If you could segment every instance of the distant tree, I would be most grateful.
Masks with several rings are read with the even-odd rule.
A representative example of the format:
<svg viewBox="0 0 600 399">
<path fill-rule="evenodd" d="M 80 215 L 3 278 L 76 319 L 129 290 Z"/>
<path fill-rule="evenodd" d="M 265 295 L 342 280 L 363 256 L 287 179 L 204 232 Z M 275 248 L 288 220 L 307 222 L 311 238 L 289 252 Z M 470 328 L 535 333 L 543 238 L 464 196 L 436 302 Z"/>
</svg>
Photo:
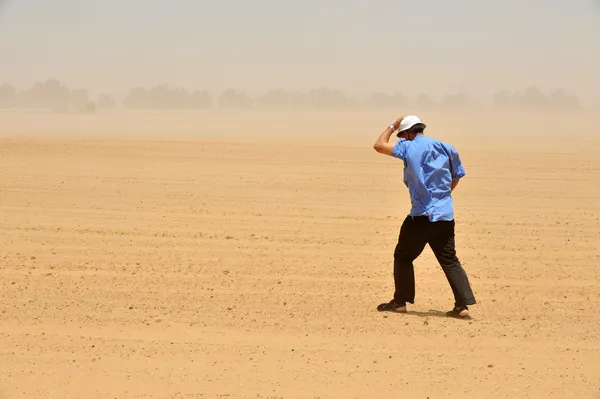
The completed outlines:
<svg viewBox="0 0 600 399">
<path fill-rule="evenodd" d="M 264 95 L 256 99 L 256 106 L 260 108 L 281 109 L 295 109 L 293 110 L 306 109 L 309 105 L 309 99 L 307 94 L 302 92 L 296 91 L 272 90 Z"/>
<path fill-rule="evenodd" d="M 307 94 L 303 92 L 295 91 L 296 92 L 292 92 L 288 93 L 289 96 L 290 106 L 295 109 L 306 109 L 308 106 L 308 99 Z"/>
<path fill-rule="evenodd" d="M 140 87 L 136 87 L 130 90 L 123 103 L 126 108 L 131 109 L 168 110 L 201 109 L 208 109 L 212 107 L 212 100 L 210 94 L 206 91 L 197 91 L 191 94 L 187 91 L 179 87 L 172 88 L 166 85 L 159 85 L 147 89 Z"/>
<path fill-rule="evenodd" d="M 371 108 L 381 109 L 392 108 L 400 108 L 405 107 L 409 105 L 409 101 L 406 97 L 399 93 L 396 93 L 392 95 L 388 95 L 383 93 L 374 93 L 368 101 L 367 105 Z"/>
<path fill-rule="evenodd" d="M 97 109 L 97 105 L 96 103 L 92 101 L 88 101 L 85 107 L 85 112 L 88 113 L 96 113 Z"/>
<path fill-rule="evenodd" d="M 526 109 L 545 109 L 550 105 L 550 101 L 548 97 L 543 93 L 539 87 L 533 86 L 517 94 L 515 97 L 516 103 Z"/>
<path fill-rule="evenodd" d="M 150 88 L 147 93 L 147 98 L 144 102 L 147 104 L 147 108 L 152 109 L 171 109 L 175 107 L 174 100 L 174 96 L 170 89 L 165 85 L 161 85 Z"/>
<path fill-rule="evenodd" d="M 68 88 L 66 85 L 55 79 L 48 79 L 40 88 L 39 95 L 43 102 L 48 108 L 62 110 L 68 109 L 70 93 Z"/>
<path fill-rule="evenodd" d="M 565 109 L 581 109 L 582 107 L 580 100 L 576 96 L 567 94 L 563 89 L 559 89 L 550 94 L 549 98 L 551 103 L 554 108 Z"/>
<path fill-rule="evenodd" d="M 582 108 L 580 101 L 576 96 L 570 95 L 563 90 L 557 90 L 548 95 L 544 93 L 537 87 L 533 86 L 521 91 L 516 92 L 511 94 L 507 91 L 497 92 L 494 96 L 494 107 L 501 109 L 539 110 L 562 109 L 578 109 Z"/>
<path fill-rule="evenodd" d="M 130 91 L 123 102 L 124 106 L 129 109 L 145 109 L 148 105 L 148 92 L 145 88 L 141 87 L 133 87 Z"/>
<path fill-rule="evenodd" d="M 493 101 L 493 105 L 495 108 L 504 109 L 508 109 L 512 107 L 513 105 L 513 95 L 509 91 L 503 90 L 504 91 L 499 91 L 494 94 Z"/>
<path fill-rule="evenodd" d="M 415 102 L 415 106 L 418 108 L 425 109 L 434 109 L 436 108 L 438 104 L 428 95 L 424 94 L 418 96 Z"/>
<path fill-rule="evenodd" d="M 77 89 L 71 91 L 70 102 L 72 110 L 83 112 L 87 112 L 88 106 L 90 101 L 88 91 L 85 89 Z"/>
<path fill-rule="evenodd" d="M 212 98 L 209 92 L 205 90 L 201 91 L 196 91 L 191 94 L 189 108 L 194 109 L 211 109 L 213 106 L 212 102 Z"/>
<path fill-rule="evenodd" d="M 459 92 L 461 93 L 451 95 L 447 95 L 442 101 L 440 105 L 445 109 L 458 110 L 468 109 L 474 106 L 473 100 L 471 99 L 470 95 L 464 92 Z"/>
<path fill-rule="evenodd" d="M 325 109 L 339 109 L 352 108 L 356 106 L 355 102 L 351 98 L 347 97 L 344 93 L 338 90 L 333 90 L 326 88 L 314 90 L 308 92 L 307 101 L 308 106 L 312 108 Z"/>
<path fill-rule="evenodd" d="M 44 82 L 36 82 L 31 89 L 20 92 L 18 96 L 18 100 L 19 106 L 26 108 L 58 110 L 63 111 L 69 108 L 71 93 L 67 86 L 55 79 L 49 79 Z"/>
<path fill-rule="evenodd" d="M 0 108 L 3 109 L 14 108 L 17 104 L 17 100 L 18 92 L 13 86 L 8 84 L 3 84 L 5 85 L 0 86 Z"/>
<path fill-rule="evenodd" d="M 159 105 L 160 109 L 175 110 L 182 110 L 187 109 L 190 103 L 190 96 L 189 92 L 181 88 L 170 88 L 165 86 L 161 86 L 159 91 L 156 96 L 153 97 L 153 100 Z"/>
<path fill-rule="evenodd" d="M 271 90 L 255 99 L 255 107 L 263 109 L 303 109 L 306 105 L 306 97 L 304 94 L 297 92 L 291 92 L 279 89 Z"/>
<path fill-rule="evenodd" d="M 115 106 L 115 102 L 112 97 L 106 94 L 103 94 L 98 97 L 97 106 L 97 108 L 101 110 L 110 110 L 114 108 Z"/>
<path fill-rule="evenodd" d="M 289 102 L 288 93 L 283 90 L 275 89 L 277 90 L 271 90 L 255 99 L 255 104 L 256 108 L 265 109 L 285 109 L 289 107 Z"/>
<path fill-rule="evenodd" d="M 238 92 L 232 89 L 228 89 L 222 93 L 218 101 L 218 108 L 223 109 L 250 109 L 254 106 L 254 101 L 244 92 Z"/>
</svg>

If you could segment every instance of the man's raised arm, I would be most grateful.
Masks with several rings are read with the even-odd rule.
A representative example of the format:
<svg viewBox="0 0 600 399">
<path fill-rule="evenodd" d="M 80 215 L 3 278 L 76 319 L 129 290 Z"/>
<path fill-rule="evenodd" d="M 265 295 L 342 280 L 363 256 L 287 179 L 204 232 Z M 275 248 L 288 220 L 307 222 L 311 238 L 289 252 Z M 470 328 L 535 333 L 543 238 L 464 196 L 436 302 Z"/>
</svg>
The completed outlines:
<svg viewBox="0 0 600 399">
<path fill-rule="evenodd" d="M 373 147 L 377 152 L 383 154 L 391 156 L 395 145 L 389 142 L 391 135 L 398 129 L 403 118 L 400 118 L 387 128 L 378 138 L 376 142 Z"/>
</svg>

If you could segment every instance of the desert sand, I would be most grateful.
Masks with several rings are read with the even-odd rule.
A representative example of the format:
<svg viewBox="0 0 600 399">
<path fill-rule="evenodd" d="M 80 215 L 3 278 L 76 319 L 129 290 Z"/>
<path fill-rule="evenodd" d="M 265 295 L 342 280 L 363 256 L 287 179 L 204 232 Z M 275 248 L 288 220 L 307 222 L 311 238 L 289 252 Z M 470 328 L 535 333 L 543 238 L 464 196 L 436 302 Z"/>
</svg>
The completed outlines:
<svg viewBox="0 0 600 399">
<path fill-rule="evenodd" d="M 262 121 L 255 115 L 214 116 L 214 129 L 177 120 L 160 124 L 146 115 L 146 125 L 121 123 L 109 126 L 108 116 L 80 116 L 50 127 L 53 116 L 5 117 L 0 150 L 0 398 L 596 398 L 600 398 L 600 199 L 600 140 L 591 134 L 598 124 L 565 131 L 565 118 L 548 122 L 544 116 L 524 124 L 483 122 L 478 126 L 466 126 L 467 117 L 444 123 L 446 116 L 438 116 L 426 133 L 458 147 L 468 175 L 456 190 L 457 249 L 478 298 L 470 321 L 445 318 L 452 305 L 451 291 L 429 248 L 416 263 L 417 297 L 408 314 L 381 314 L 374 309 L 393 295 L 392 255 L 400 225 L 409 209 L 408 193 L 402 182 L 402 162 L 376 154 L 371 145 L 394 115 L 382 113 L 376 115 L 314 116 L 309 119 L 282 117 Z M 583 123 L 581 118 L 567 118 L 570 123 Z"/>
</svg>

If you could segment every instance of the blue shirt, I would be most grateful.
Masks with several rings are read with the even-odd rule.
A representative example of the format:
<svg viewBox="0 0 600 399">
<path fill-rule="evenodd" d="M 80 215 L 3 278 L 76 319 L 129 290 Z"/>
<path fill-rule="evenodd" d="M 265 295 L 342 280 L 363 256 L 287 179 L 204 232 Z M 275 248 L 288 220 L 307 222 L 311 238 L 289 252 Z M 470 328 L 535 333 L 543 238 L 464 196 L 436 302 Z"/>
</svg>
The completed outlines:
<svg viewBox="0 0 600 399">
<path fill-rule="evenodd" d="M 401 138 L 396 144 L 391 155 L 404 161 L 404 182 L 409 190 L 412 206 L 409 216 L 419 216 L 428 215 L 431 222 L 454 220 L 454 206 L 451 191 L 452 180 L 459 179 L 466 175 L 457 150 L 452 146 L 423 135 L 418 135 L 411 142 Z"/>
</svg>

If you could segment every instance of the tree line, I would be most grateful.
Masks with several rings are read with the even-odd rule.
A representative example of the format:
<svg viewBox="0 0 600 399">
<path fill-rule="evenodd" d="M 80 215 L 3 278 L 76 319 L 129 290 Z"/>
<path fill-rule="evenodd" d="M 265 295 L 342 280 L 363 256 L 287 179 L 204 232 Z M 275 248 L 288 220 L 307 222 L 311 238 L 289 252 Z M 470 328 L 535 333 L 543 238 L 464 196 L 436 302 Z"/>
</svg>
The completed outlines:
<svg viewBox="0 0 600 399">
<path fill-rule="evenodd" d="M 272 90 L 257 96 L 252 96 L 243 91 L 229 89 L 215 96 L 205 90 L 190 91 L 182 88 L 159 85 L 149 88 L 133 87 L 120 102 L 109 95 L 103 94 L 94 97 L 85 89 L 72 89 L 56 79 L 49 79 L 43 82 L 36 82 L 29 89 L 19 90 L 9 84 L 0 85 L 0 109 L 29 109 L 83 112 L 95 112 L 99 110 L 110 110 L 118 107 L 131 110 L 198 110 L 219 109 L 238 110 L 261 109 L 368 109 L 405 108 L 436 109 L 475 109 L 483 107 L 482 102 L 463 92 L 446 96 L 438 101 L 427 95 L 409 97 L 399 93 L 375 93 L 364 99 L 359 100 L 350 96 L 339 90 L 323 88 L 304 92 L 281 90 Z M 498 91 L 491 100 L 492 107 L 502 109 L 582 109 L 582 104 L 578 98 L 561 90 L 546 93 L 536 86 L 517 91 Z"/>
<path fill-rule="evenodd" d="M 0 88 L 0 109 L 28 109 L 62 111 L 94 112 L 98 109 L 111 109 L 115 107 L 116 103 L 112 97 L 108 95 L 101 95 L 93 100 L 87 89 L 72 89 L 55 79 L 49 79 L 43 82 L 35 82 L 31 88 L 19 91 L 13 86 L 9 84 L 3 84 Z"/>
</svg>

